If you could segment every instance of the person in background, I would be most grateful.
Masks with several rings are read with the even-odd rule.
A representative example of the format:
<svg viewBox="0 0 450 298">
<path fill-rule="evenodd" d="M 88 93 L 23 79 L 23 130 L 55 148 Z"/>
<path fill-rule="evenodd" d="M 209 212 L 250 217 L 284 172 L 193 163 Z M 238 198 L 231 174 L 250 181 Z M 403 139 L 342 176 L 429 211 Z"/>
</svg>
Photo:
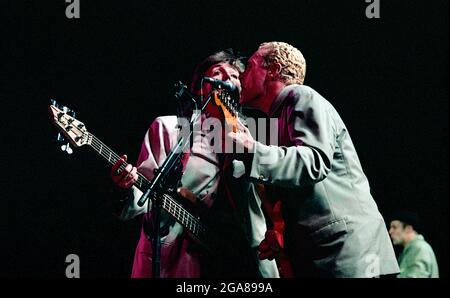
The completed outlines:
<svg viewBox="0 0 450 298">
<path fill-rule="evenodd" d="M 403 251 L 400 254 L 398 260 L 400 269 L 400 273 L 396 276 L 399 278 L 438 278 L 439 276 L 438 264 L 433 250 L 430 244 L 424 240 L 423 235 L 419 234 L 420 228 L 420 221 L 417 213 L 410 211 L 400 211 L 391 219 L 389 233 L 392 240 L 393 244 L 403 247 Z"/>
</svg>

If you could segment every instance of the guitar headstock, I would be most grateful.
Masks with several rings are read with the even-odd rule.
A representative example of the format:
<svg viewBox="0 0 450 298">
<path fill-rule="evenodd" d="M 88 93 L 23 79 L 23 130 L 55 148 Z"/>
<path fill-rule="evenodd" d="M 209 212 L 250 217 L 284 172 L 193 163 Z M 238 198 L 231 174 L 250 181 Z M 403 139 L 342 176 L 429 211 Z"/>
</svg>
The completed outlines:
<svg viewBox="0 0 450 298">
<path fill-rule="evenodd" d="M 89 138 L 89 134 L 84 124 L 76 119 L 72 116 L 68 114 L 68 109 L 64 107 L 58 106 L 53 100 L 52 103 L 49 107 L 49 111 L 52 122 L 58 127 L 61 132 L 68 140 L 74 147 L 79 147 L 84 145 L 89 144 L 90 140 Z M 62 149 L 70 153 L 67 149 Z"/>
<path fill-rule="evenodd" d="M 234 100 L 230 93 L 225 90 L 221 89 L 222 90 L 215 90 L 213 94 L 215 103 L 220 110 L 224 114 L 225 122 L 233 132 L 237 132 L 237 125 L 239 114 L 238 115 L 239 103 L 235 100 Z"/>
</svg>

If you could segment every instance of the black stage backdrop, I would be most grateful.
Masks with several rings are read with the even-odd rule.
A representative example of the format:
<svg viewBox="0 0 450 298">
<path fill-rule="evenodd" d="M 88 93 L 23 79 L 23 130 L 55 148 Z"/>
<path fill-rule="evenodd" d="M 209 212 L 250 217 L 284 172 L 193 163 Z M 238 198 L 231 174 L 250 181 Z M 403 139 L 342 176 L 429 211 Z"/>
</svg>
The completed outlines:
<svg viewBox="0 0 450 298">
<path fill-rule="evenodd" d="M 94 1 L 80 0 L 80 19 L 68 19 L 65 14 L 67 3 L 63 0 L 51 1 L 7 1 L 1 4 L 3 16 L 1 83 L 2 125 L 0 259 L 0 277 L 65 277 L 65 259 L 68 254 L 77 254 L 81 261 L 81 277 L 126 277 L 130 275 L 135 246 L 139 235 L 139 223 L 133 220 L 125 223 L 118 221 L 112 214 L 109 167 L 88 148 L 81 148 L 68 157 L 53 141 L 58 130 L 50 123 L 47 110 L 50 99 L 55 99 L 75 110 L 88 129 L 118 153 L 127 153 L 130 161 L 135 163 L 145 131 L 156 116 L 175 113 L 174 82 L 180 80 L 188 84 L 195 64 L 217 49 L 233 47 L 248 55 L 262 42 L 275 40 L 288 42 L 298 47 L 306 57 L 308 66 L 305 84 L 313 87 L 336 107 L 349 129 L 379 208 L 387 222 L 392 211 L 403 208 L 418 210 L 424 223 L 424 235 L 436 251 L 442 277 L 448 274 L 448 0 L 419 1 L 381 0 L 380 19 L 368 19 L 364 13 L 368 4 L 364 0 L 332 1 L 305 0 L 289 1 Z"/>
</svg>

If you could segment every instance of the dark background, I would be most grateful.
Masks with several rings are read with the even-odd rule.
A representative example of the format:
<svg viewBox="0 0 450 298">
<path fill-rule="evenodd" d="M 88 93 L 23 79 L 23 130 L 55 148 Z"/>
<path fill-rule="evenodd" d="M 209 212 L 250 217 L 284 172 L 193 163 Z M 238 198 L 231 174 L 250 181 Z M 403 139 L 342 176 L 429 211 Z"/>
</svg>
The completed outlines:
<svg viewBox="0 0 450 298">
<path fill-rule="evenodd" d="M 156 116 L 176 113 L 172 84 L 179 80 L 188 83 L 195 64 L 214 51 L 230 46 L 250 55 L 261 42 L 275 40 L 288 42 L 299 48 L 308 60 L 306 82 L 336 106 L 350 131 L 379 209 L 387 221 L 393 211 L 403 208 L 418 210 L 424 223 L 424 236 L 434 248 L 440 267 L 441 276 L 448 276 L 448 0 L 418 1 L 381 0 L 381 19 L 368 19 L 365 15 L 366 4 L 364 0 L 332 1 L 183 1 L 81 1 L 81 19 L 67 19 L 65 15 L 66 2 L 59 1 L 10 1 L 2 3 L 3 20 L 1 81 L 2 127 L 2 194 L 0 202 L 0 277 L 64 277 L 66 255 L 74 253 L 81 257 L 81 277 L 129 277 L 140 224 L 134 220 L 124 223 L 114 218 L 111 201 L 113 189 L 109 177 L 109 167 L 88 148 L 81 148 L 69 157 L 53 141 L 58 131 L 49 121 L 47 108 L 51 97 L 77 111 L 77 119 L 84 122 L 89 130 L 118 153 L 127 153 L 130 160 L 135 163 L 145 131 Z"/>
</svg>

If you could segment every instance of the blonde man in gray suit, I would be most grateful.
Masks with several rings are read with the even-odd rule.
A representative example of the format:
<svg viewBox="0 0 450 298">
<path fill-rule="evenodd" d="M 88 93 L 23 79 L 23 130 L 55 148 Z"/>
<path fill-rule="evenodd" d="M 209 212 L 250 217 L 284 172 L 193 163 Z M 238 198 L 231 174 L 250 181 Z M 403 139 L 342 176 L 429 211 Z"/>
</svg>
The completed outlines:
<svg viewBox="0 0 450 298">
<path fill-rule="evenodd" d="M 287 43 L 279 42 L 262 43 L 259 48 L 249 59 L 246 70 L 241 77 L 242 87 L 241 104 L 261 110 L 270 117 L 278 119 L 278 142 L 276 146 L 263 144 L 254 140 L 248 129 L 241 126 L 241 133 L 229 132 L 228 137 L 251 152 L 243 158 L 249 178 L 256 183 L 263 183 L 281 198 L 282 212 L 285 222 L 284 241 L 285 251 L 290 258 L 295 277 L 377 277 L 381 275 L 393 274 L 399 271 L 394 252 L 384 221 L 370 192 L 369 184 L 362 168 L 347 128 L 332 104 L 311 88 L 303 85 L 307 63 L 300 51 Z M 281 242 L 280 237 L 266 237 L 259 247 L 261 258 L 274 258 L 280 250 L 273 242 L 276 238 Z"/>
</svg>

